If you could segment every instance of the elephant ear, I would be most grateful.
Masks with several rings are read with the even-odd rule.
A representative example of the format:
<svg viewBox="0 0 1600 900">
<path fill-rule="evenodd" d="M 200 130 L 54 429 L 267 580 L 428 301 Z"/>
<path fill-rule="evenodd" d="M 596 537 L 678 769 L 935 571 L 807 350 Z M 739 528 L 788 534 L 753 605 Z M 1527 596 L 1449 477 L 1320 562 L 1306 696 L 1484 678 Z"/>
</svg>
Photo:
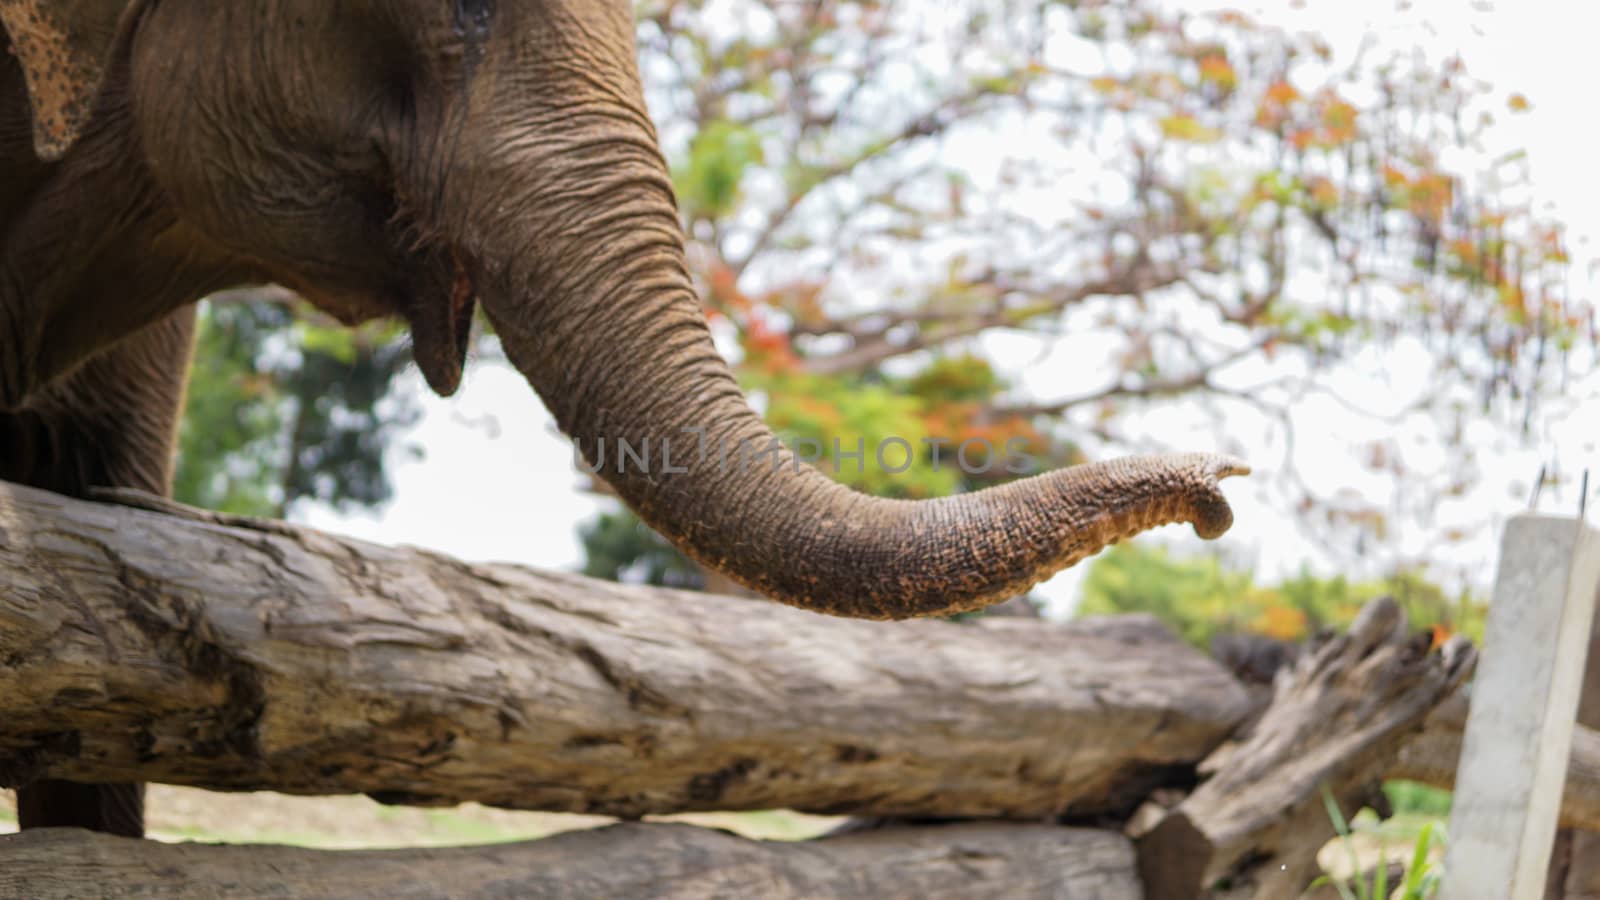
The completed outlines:
<svg viewBox="0 0 1600 900">
<path fill-rule="evenodd" d="M 32 106 L 34 146 L 41 160 L 56 161 L 76 142 L 89 118 L 127 4 L 126 0 L 0 0 L 0 23 L 10 38 L 11 52 L 18 57 L 25 75 Z"/>
</svg>

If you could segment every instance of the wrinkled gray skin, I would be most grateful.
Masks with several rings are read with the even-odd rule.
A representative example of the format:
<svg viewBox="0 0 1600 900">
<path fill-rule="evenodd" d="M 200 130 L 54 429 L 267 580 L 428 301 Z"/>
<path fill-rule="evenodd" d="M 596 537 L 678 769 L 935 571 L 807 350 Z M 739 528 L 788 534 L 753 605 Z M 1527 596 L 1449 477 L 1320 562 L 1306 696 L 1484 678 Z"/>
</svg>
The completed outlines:
<svg viewBox="0 0 1600 900">
<path fill-rule="evenodd" d="M 674 197 L 640 89 L 627 0 L 0 0 L 12 54 L 0 54 L 0 476 L 74 494 L 98 484 L 166 491 L 195 301 L 210 291 L 247 283 L 284 283 L 344 322 L 396 316 L 410 323 L 418 366 L 440 394 L 458 387 L 471 316 L 480 301 L 514 363 L 588 457 L 598 459 L 599 441 L 691 443 L 682 428 L 701 428 L 724 447 L 770 440 L 714 348 L 687 273 Z M 1113 542 L 1162 523 L 1190 521 L 1204 537 L 1220 536 L 1232 519 L 1216 481 L 1245 469 L 1233 459 L 1204 455 L 1143 458 L 1082 466 L 962 497 L 916 503 L 862 497 L 804 466 L 734 466 L 674 453 L 673 465 L 603 472 L 630 506 L 689 555 L 782 602 L 833 614 L 883 619 L 952 613 L 996 603 Z M 137 828 L 137 799 L 124 788 L 80 790 L 54 783 L 23 791 L 26 824 L 60 820 L 126 832 Z"/>
</svg>

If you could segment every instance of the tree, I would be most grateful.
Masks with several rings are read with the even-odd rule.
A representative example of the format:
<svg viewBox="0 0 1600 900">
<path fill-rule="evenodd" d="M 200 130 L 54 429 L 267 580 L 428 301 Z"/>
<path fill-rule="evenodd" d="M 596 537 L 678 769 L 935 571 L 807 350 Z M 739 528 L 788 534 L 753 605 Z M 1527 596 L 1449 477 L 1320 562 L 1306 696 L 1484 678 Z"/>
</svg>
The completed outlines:
<svg viewBox="0 0 1600 900">
<path fill-rule="evenodd" d="M 320 321 L 307 305 L 287 293 L 274 289 L 236 294 L 202 306 L 195 363 L 181 429 L 174 493 L 181 502 L 226 512 L 282 518 L 292 502 L 305 497 L 337 506 L 376 506 L 389 498 L 390 488 L 384 453 L 396 436 L 415 423 L 420 411 L 414 396 L 392 388 L 411 358 L 394 327 L 369 327 L 354 331 Z"/>
<path fill-rule="evenodd" d="M 580 536 L 585 552 L 584 574 L 597 578 L 693 590 L 702 590 L 706 583 L 705 573 L 676 550 L 662 537 L 628 512 L 609 512 L 580 527 Z"/>
<path fill-rule="evenodd" d="M 1449 541 L 1470 530 L 1415 517 L 1469 490 L 1479 476 L 1462 433 L 1476 421 L 1513 435 L 1572 388 L 1565 375 L 1594 361 L 1593 308 L 1566 290 L 1570 256 L 1561 227 L 1529 212 L 1523 155 L 1488 156 L 1483 139 L 1497 115 L 1527 108 L 1472 79 L 1460 59 L 1432 60 L 1370 46 L 1349 59 L 1313 36 L 1286 34 L 1236 13 L 1183 16 L 1152 2 L 913 3 L 827 0 L 803 4 L 645 0 L 639 32 L 648 88 L 670 156 L 707 310 L 776 429 L 821 442 L 826 470 L 833 439 L 895 435 L 919 450 L 906 473 L 870 465 L 841 477 L 875 493 L 921 497 L 981 486 L 964 471 L 936 471 L 921 438 L 1022 437 L 1029 454 L 1052 464 L 1166 446 L 1156 434 L 1211 422 L 1222 448 L 1260 459 L 1263 442 L 1284 450 L 1272 490 L 1329 549 L 1385 567 L 1415 564 L 1388 551 L 1394 514 Z M 1295 467 L 1293 409 L 1328 396 L 1359 415 L 1387 416 L 1422 434 L 1444 461 L 1418 470 L 1394 440 L 1359 448 L 1364 461 L 1388 486 L 1386 500 L 1311 482 Z M 1383 412 L 1343 389 L 1351 371 L 1419 358 L 1430 388 Z M 1018 382 L 1017 354 L 1049 353 L 1052 341 L 1093 362 L 1097 380 L 1070 393 Z"/>
<path fill-rule="evenodd" d="M 1380 597 L 1392 597 L 1414 629 L 1434 629 L 1437 643 L 1458 632 L 1482 642 L 1487 604 L 1468 590 L 1452 595 L 1417 571 L 1397 570 L 1378 578 L 1356 581 L 1341 575 L 1323 579 L 1307 571 L 1274 583 L 1259 583 L 1251 572 L 1230 566 L 1212 556 L 1176 557 L 1159 547 L 1118 545 L 1095 559 L 1088 570 L 1079 611 L 1087 615 L 1146 613 L 1162 619 L 1190 644 L 1207 649 L 1219 635 L 1248 634 L 1296 644 L 1325 629 L 1341 632 L 1349 628 L 1364 607 Z"/>
</svg>

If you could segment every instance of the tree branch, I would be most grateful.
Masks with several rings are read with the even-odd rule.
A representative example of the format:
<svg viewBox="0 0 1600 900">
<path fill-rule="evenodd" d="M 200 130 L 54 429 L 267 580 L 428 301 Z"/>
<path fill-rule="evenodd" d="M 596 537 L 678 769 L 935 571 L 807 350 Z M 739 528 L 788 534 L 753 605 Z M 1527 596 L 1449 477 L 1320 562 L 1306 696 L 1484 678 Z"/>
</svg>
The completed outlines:
<svg viewBox="0 0 1600 900">
<path fill-rule="evenodd" d="M 1135 384 L 1120 382 L 1092 392 L 1053 402 L 999 407 L 993 411 L 998 415 L 1011 415 L 1028 417 L 1045 416 L 1057 416 L 1077 406 L 1114 399 L 1171 397 L 1202 389 L 1215 390 L 1210 378 L 1219 370 L 1259 352 L 1276 338 L 1269 334 L 1233 351 L 1218 359 L 1201 365 L 1192 374 L 1177 378 L 1153 379 Z"/>
<path fill-rule="evenodd" d="M 1022 308 L 1003 307 L 1003 296 L 1027 291 L 1023 286 L 1010 284 L 998 275 L 989 275 L 970 284 L 990 288 L 996 295 L 995 306 L 978 312 L 946 313 L 944 318 L 932 309 L 893 314 L 873 333 L 867 334 L 859 328 L 865 317 L 852 320 L 857 325 L 855 346 L 835 354 L 804 358 L 802 367 L 812 374 L 829 375 L 864 371 L 891 359 L 1001 327 L 1016 327 L 1043 316 L 1059 312 L 1095 296 L 1143 294 L 1179 283 L 1184 275 L 1181 269 L 1135 264 L 1103 278 L 1055 289 Z M 891 340 L 892 330 L 907 323 L 919 326 L 906 340 Z M 829 333 L 813 327 L 811 333 Z"/>
</svg>

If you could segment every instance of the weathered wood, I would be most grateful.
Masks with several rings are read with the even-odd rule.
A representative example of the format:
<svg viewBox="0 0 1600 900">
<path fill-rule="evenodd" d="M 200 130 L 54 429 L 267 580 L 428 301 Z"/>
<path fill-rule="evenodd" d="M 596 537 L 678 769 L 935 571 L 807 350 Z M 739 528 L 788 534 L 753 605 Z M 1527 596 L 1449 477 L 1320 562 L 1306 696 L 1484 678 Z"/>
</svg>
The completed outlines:
<svg viewBox="0 0 1600 900">
<path fill-rule="evenodd" d="M 1406 742 L 1389 774 L 1389 778 L 1409 780 L 1445 789 L 1454 789 L 1457 765 L 1468 712 L 1467 691 L 1459 691 L 1429 715 L 1421 732 Z M 1600 830 L 1600 731 L 1579 726 L 1574 730 L 1560 815 L 1561 825 L 1589 830 Z"/>
<path fill-rule="evenodd" d="M 610 897 L 693 898 L 841 898 L 1073 898 L 1077 900 L 1139 900 L 1131 845 L 1116 833 L 1038 825 L 975 824 L 888 829 L 801 843 L 766 843 L 690 826 L 630 824 L 564 834 L 536 841 L 477 848 L 371 851 L 322 851 L 270 846 L 218 846 L 143 842 L 72 830 L 41 830 L 0 838 L 0 896 L 42 900 L 84 897 L 236 898 L 305 896 L 397 900 L 408 898 L 597 898 Z"/>
<path fill-rule="evenodd" d="M 1563 882 L 1562 900 L 1600 900 L 1600 833 L 1576 830 L 1569 832 L 1572 841 L 1570 863 Z"/>
<path fill-rule="evenodd" d="M 1149 900 L 1192 900 L 1222 878 L 1233 882 L 1231 895 L 1264 898 L 1297 897 L 1313 877 L 1317 850 L 1335 834 L 1321 792 L 1326 786 L 1348 816 L 1376 791 L 1403 740 L 1469 675 L 1476 651 L 1463 637 L 1453 640 L 1437 653 L 1429 652 L 1429 634 L 1409 635 L 1403 613 L 1387 598 L 1368 605 L 1347 634 L 1307 650 L 1293 666 L 1279 673 L 1272 704 L 1241 741 L 1220 748 L 1200 766 L 1207 779 L 1138 841 L 1140 865 Z"/>
<path fill-rule="evenodd" d="M 1600 896 L 1600 832 L 1564 828 L 1555 839 L 1563 852 L 1552 853 L 1551 867 L 1547 893 L 1558 900 L 1597 900 Z M 1576 721 L 1579 726 L 1590 728 L 1600 727 L 1600 615 L 1594 615 L 1591 622 L 1585 670 L 1581 686 Z M 1600 589 L 1597 589 L 1594 603 L 1600 607 Z"/>
<path fill-rule="evenodd" d="M 1557 832 L 1551 854 L 1550 866 L 1543 900 L 1600 900 L 1600 866 L 1595 865 L 1600 859 L 1600 834 L 1579 829 L 1563 828 Z"/>
<path fill-rule="evenodd" d="M 247 523 L 199 513 L 164 514 L 0 486 L 0 785 L 46 775 L 77 780 L 154 782 L 306 794 L 367 793 L 387 802 L 439 804 L 470 800 L 502 807 L 620 815 L 773 808 L 899 816 L 1028 817 L 1130 810 L 1153 784 L 1203 758 L 1249 710 L 1248 700 L 1231 675 L 1145 617 L 1055 626 L 1023 621 L 875 623 L 835 619 L 767 603 L 621 585 L 506 565 L 470 565 L 417 550 L 384 548 L 277 523 Z"/>
<path fill-rule="evenodd" d="M 1600 580 L 1600 537 L 1576 518 L 1524 514 L 1509 520 L 1503 536 L 1497 577 L 1487 622 L 1483 662 L 1473 686 L 1472 701 L 1462 748 L 1446 856 L 1444 894 L 1452 900 L 1543 900 L 1593 619 L 1596 587 Z"/>
<path fill-rule="evenodd" d="M 1468 711 L 1468 688 L 1463 687 L 1442 702 L 1428 716 L 1421 731 L 1405 742 L 1387 777 L 1412 781 L 1447 790 L 1453 790 Z M 1580 702 L 1579 725 L 1574 731 L 1560 815 L 1561 826 L 1600 832 L 1600 729 L 1584 726 L 1584 707 Z M 1213 651 L 1254 694 L 1263 673 L 1272 673 L 1298 656 L 1294 653 L 1280 655 L 1267 642 L 1253 638 L 1242 642 L 1213 646 Z M 1166 814 L 1158 805 L 1148 809 L 1132 823 L 1137 827 L 1127 833 L 1136 838 L 1157 823 L 1148 819 Z M 1240 647 L 1247 653 L 1258 647 L 1260 654 L 1251 660 L 1251 669 L 1240 664 Z M 1599 626 L 1591 630 L 1591 664 L 1600 664 L 1600 653 L 1595 653 L 1594 637 L 1600 634 Z M 1600 863 L 1600 846 L 1595 846 L 1593 854 Z M 1249 728 L 1253 718 L 1247 718 L 1241 730 Z M 1600 896 L 1600 887 L 1590 890 Z"/>
<path fill-rule="evenodd" d="M 1454 790 L 1456 772 L 1468 711 L 1467 688 L 1462 688 L 1440 703 L 1427 718 L 1421 731 L 1405 742 L 1387 777 L 1408 780 L 1447 790 Z M 1600 832 L 1600 730 L 1584 726 L 1584 707 L 1580 702 L 1579 727 L 1574 731 L 1560 816 L 1562 826 Z M 1213 645 L 1213 652 L 1254 694 L 1263 678 L 1270 682 L 1277 670 L 1298 658 L 1298 652 L 1281 653 L 1273 642 L 1251 636 L 1241 640 L 1231 639 Z M 1600 626 L 1591 630 L 1591 670 L 1600 669 L 1600 654 L 1594 651 Z M 1147 816 L 1165 815 L 1159 807 L 1146 810 Z M 1148 829 L 1157 823 L 1148 820 L 1135 823 Z M 1252 724 L 1253 716 L 1240 726 L 1243 732 Z M 1600 847 L 1596 847 L 1594 855 L 1600 859 Z M 1268 703 L 1265 699 L 1261 703 L 1263 713 Z M 1128 833 L 1137 838 L 1137 829 Z"/>
</svg>

